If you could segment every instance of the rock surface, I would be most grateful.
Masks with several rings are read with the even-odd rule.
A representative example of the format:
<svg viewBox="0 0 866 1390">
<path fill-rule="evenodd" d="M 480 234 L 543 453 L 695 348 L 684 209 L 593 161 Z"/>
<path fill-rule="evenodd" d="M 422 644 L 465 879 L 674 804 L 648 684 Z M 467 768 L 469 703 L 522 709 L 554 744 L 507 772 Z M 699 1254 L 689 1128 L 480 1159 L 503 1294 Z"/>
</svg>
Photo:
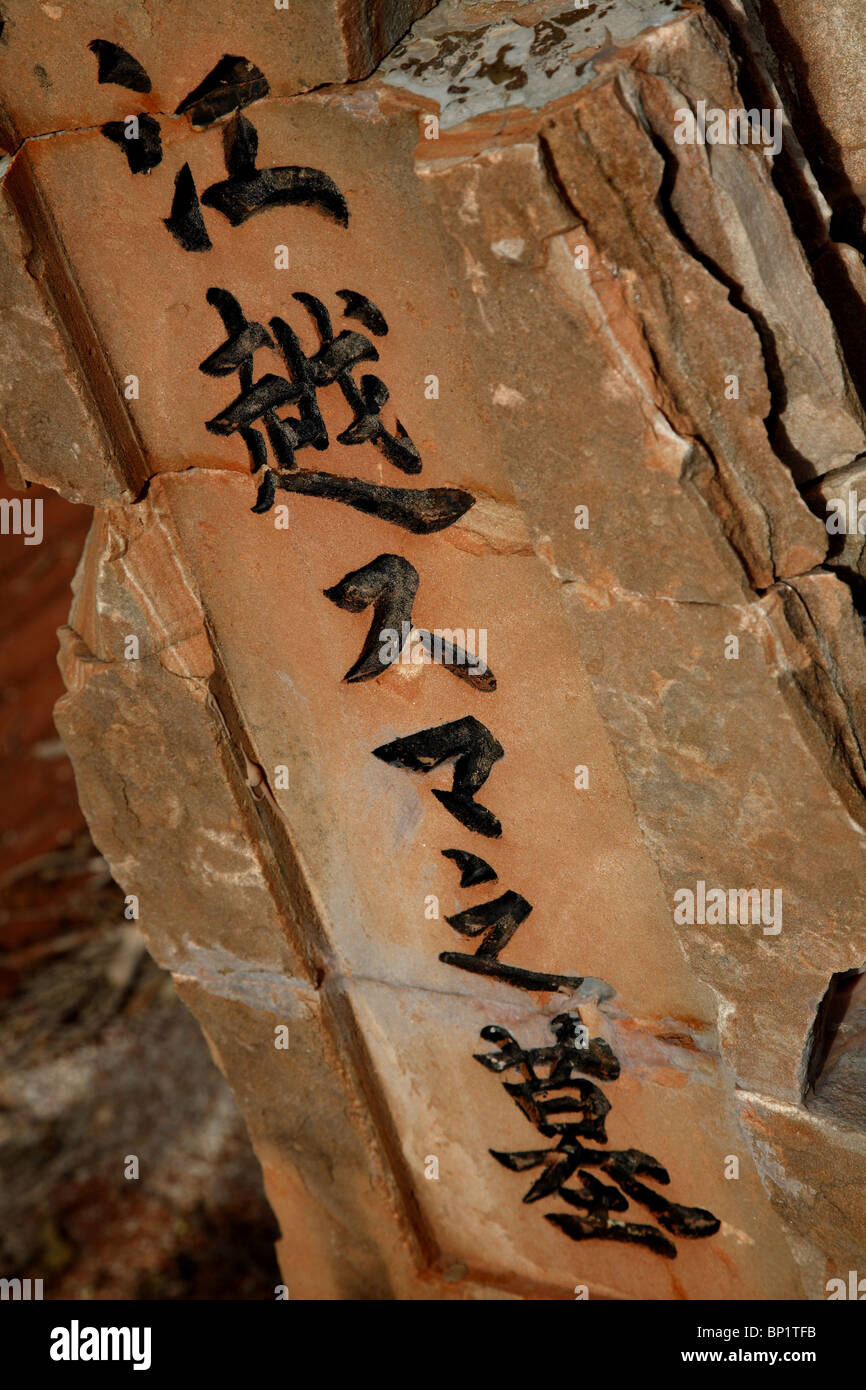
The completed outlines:
<svg viewBox="0 0 866 1390">
<path fill-rule="evenodd" d="M 69 585 L 88 528 L 89 514 L 52 493 L 33 487 L 44 508 L 44 538 L 38 547 L 17 536 L 4 536 L 0 554 L 6 604 L 0 622 L 0 772 L 5 793 L 0 811 L 0 1259 L 5 1277 L 42 1278 L 45 1299 L 271 1299 L 280 1276 L 272 1250 L 275 1225 L 240 1114 L 195 1022 L 165 975 L 151 960 L 136 924 L 124 918 L 124 896 L 89 837 L 77 799 L 71 765 L 53 724 L 52 709 L 62 689 L 56 661 L 56 629 L 68 613 Z M 138 1180 L 127 1177 L 129 1152 L 139 1160 Z"/>
</svg>

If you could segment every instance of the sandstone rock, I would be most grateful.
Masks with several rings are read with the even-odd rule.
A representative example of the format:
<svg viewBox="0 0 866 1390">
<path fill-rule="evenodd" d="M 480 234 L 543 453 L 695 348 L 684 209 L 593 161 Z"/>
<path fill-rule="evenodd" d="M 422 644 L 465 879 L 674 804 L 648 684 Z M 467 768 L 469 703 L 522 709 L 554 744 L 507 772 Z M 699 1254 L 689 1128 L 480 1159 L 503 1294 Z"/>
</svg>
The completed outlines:
<svg viewBox="0 0 866 1390">
<path fill-rule="evenodd" d="M 89 372 L 76 357 L 57 306 L 46 294 L 44 264 L 30 234 L 14 215 L 5 183 L 0 204 L 0 279 L 5 327 L 0 388 L 0 454 L 7 477 L 17 487 L 44 479 L 72 501 L 96 503 L 113 498 L 131 497 L 143 484 L 144 474 L 124 467 L 117 448 L 110 441 L 95 405 Z"/>
<path fill-rule="evenodd" d="M 63 688 L 56 662 L 56 629 L 68 616 L 69 586 L 88 529 L 88 511 L 34 486 L 28 500 L 42 504 L 42 542 L 4 533 L 0 549 L 5 605 L 0 621 L 0 764 L 4 793 L 0 818 L 0 1259 L 5 1276 L 41 1279 L 46 1299 L 191 1298 L 270 1299 L 280 1278 L 273 1249 L 275 1223 L 242 1118 L 194 1020 L 147 952 L 137 925 L 126 917 L 123 894 L 91 841 L 77 800 L 71 765 L 52 721 L 52 708 Z M 139 1161 L 139 1181 L 126 1182 L 130 1150 Z"/>
<path fill-rule="evenodd" d="M 0 86 L 4 95 L 0 117 L 0 142 L 11 152 L 23 139 L 74 128 L 95 127 L 138 111 L 170 116 L 213 75 L 226 55 L 239 57 L 264 75 L 268 89 L 276 96 L 290 96 L 325 84 L 354 81 L 365 76 L 434 0 L 297 0 L 254 8 L 234 0 L 214 14 L 204 5 L 186 5 L 182 10 L 135 0 L 114 14 L 96 0 L 33 6 L 25 0 L 6 0 L 0 32 Z M 96 40 L 124 50 L 145 72 L 150 86 L 129 85 L 129 65 L 104 63 L 108 73 L 101 79 L 98 54 L 88 50 Z M 258 95 L 259 79 L 239 71 L 233 75 L 236 85 L 250 84 Z M 219 71 L 209 85 L 231 85 Z M 246 102 L 251 91 L 240 90 L 239 98 Z"/>
<path fill-rule="evenodd" d="M 88 644 L 69 636 L 64 669 L 71 692 L 58 709 L 60 728 L 77 764 L 85 810 L 126 891 L 137 893 L 152 949 L 185 988 L 251 1121 L 283 1232 L 286 1276 L 301 1297 L 418 1296 L 417 1280 L 465 1264 L 470 1285 L 567 1296 L 572 1270 L 557 1273 L 559 1233 L 520 1207 L 513 1174 L 491 1172 L 485 1145 L 521 1143 L 522 1118 L 503 1113 L 501 1085 L 473 1061 L 481 1028 L 498 1019 L 538 1044 L 565 1001 L 553 994 L 539 1015 L 507 985 L 483 981 L 436 960 L 454 941 L 450 926 L 424 917 L 428 892 L 440 897 L 442 915 L 467 907 L 450 867 L 435 865 L 450 820 L 425 789 L 369 756 L 383 738 L 463 713 L 462 682 L 433 667 L 393 669 L 376 684 L 346 689 L 354 708 L 316 697 L 326 670 L 337 683 L 358 641 L 341 612 L 318 597 L 328 581 L 387 543 L 387 523 L 329 516 L 327 503 L 305 500 L 309 517 L 287 535 L 248 511 L 250 485 L 239 476 L 200 471 L 159 479 L 110 541 L 93 532 L 71 620 L 85 628 Z M 726 1154 L 738 1141 L 718 1128 L 718 1108 L 727 1106 L 712 1048 L 712 1010 L 684 974 L 651 868 L 639 844 L 556 603 L 558 586 L 533 556 L 465 553 L 450 546 L 446 533 L 405 547 L 429 582 L 423 613 L 443 613 L 456 592 L 468 627 L 494 610 L 505 614 L 509 643 L 496 651 L 497 680 L 521 701 L 494 695 L 486 719 L 506 746 L 494 807 L 505 823 L 550 827 L 537 840 L 510 828 L 488 853 L 504 886 L 528 887 L 534 911 L 515 939 L 513 963 L 589 976 L 575 1000 L 631 1061 L 616 1105 L 618 1143 L 650 1151 L 656 1105 L 666 1112 L 657 1134 L 715 1129 Z M 765 1280 L 793 1293 L 777 1235 L 767 1228 L 758 1262 L 736 1256 L 734 1276 L 710 1249 L 686 1253 L 691 1280 L 710 1279 L 724 1297 L 754 1296 Z M 648 1282 L 662 1298 L 674 1289 L 649 1255 L 580 1251 L 580 1265 L 600 1293 L 636 1295 Z M 710 1192 L 732 1232 L 760 1216 L 757 1186 L 726 1187 L 722 1154 L 680 1176 Z M 382 1191 L 365 1219 L 344 1180 L 320 1172 L 321 1151 L 349 1155 L 362 1142 Z M 592 804 L 576 797 L 559 749 L 592 749 Z M 319 1191 L 324 1225 L 309 1250 L 297 1246 L 301 1192 Z M 255 629 L 234 585 L 238 566 L 282 579 L 258 593 Z M 193 592 L 212 645 L 216 673 L 194 663 Z M 393 1224 L 395 1210 L 419 1272 L 372 1234 Z M 273 1083 L 261 1072 L 279 1023 L 289 1028 L 288 1056 L 273 1056 Z M 140 599 L 159 584 L 177 606 L 158 615 Z M 315 619 L 294 631 L 284 622 L 285 595 Z M 361 1088 L 371 1115 L 356 1139 L 352 1097 Z M 547 683 L 570 693 L 559 715 L 545 707 Z M 257 800 L 243 773 L 253 762 L 261 768 L 266 794 Z M 127 631 L 141 635 L 141 661 L 122 656 Z M 308 1077 L 300 1091 L 279 1082 L 285 1066 Z M 439 1159 L 440 1181 L 424 1181 L 426 1157 Z M 446 1039 L 459 1037 L 468 1045 L 446 1061 Z M 278 790 L 273 771 L 287 767 L 289 791 Z M 447 548 L 437 571 L 428 554 L 434 545 Z M 520 735 L 527 720 L 537 731 L 531 748 Z M 303 1118 L 303 1144 L 285 1138 Z M 502 1236 L 492 1244 L 490 1220 L 495 1209 Z M 180 861 L 170 851 L 171 842 L 189 847 Z M 535 763 L 554 773 L 540 781 Z M 616 885 L 634 885 L 623 901 Z"/>
<path fill-rule="evenodd" d="M 821 0 L 804 7 L 795 0 L 749 0 L 750 9 L 763 27 L 780 84 L 793 115 L 801 141 L 832 202 L 854 232 L 861 221 L 866 169 L 862 140 L 863 113 L 860 95 L 859 55 L 866 40 L 866 18 L 857 0 Z"/>
</svg>

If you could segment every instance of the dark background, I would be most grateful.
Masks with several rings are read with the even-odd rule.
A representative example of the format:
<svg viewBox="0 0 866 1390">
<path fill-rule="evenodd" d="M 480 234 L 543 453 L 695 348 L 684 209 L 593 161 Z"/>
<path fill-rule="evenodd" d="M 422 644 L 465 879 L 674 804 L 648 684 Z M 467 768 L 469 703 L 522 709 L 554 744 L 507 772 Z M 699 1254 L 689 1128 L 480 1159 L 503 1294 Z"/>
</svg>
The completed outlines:
<svg viewBox="0 0 866 1390">
<path fill-rule="evenodd" d="M 42 1278 L 44 1299 L 272 1299 L 280 1279 L 272 1246 L 278 1230 L 264 1197 L 260 1171 L 232 1098 L 198 1027 L 173 990 L 171 979 L 148 956 L 136 924 L 124 921 L 122 893 L 90 838 L 78 804 L 72 769 L 53 724 L 52 709 L 63 689 L 56 663 L 57 629 L 66 622 L 71 599 L 70 586 L 92 513 L 34 485 L 29 496 L 43 498 L 43 543 L 26 547 L 22 536 L 0 535 L 0 976 L 0 1276 Z M 140 1179 L 124 1178 L 125 1157 L 138 1155 Z M 0 484 L 0 497 L 16 495 Z"/>
</svg>

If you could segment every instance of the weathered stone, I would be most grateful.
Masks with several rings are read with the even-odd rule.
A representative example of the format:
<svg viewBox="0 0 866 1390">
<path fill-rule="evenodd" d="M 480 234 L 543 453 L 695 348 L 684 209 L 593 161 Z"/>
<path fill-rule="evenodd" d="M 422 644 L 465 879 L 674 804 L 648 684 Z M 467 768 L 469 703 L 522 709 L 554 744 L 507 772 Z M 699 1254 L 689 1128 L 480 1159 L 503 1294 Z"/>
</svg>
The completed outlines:
<svg viewBox="0 0 866 1390">
<path fill-rule="evenodd" d="M 0 385 L 0 457 L 9 480 L 22 490 L 26 482 L 46 481 L 72 501 L 95 503 L 134 494 L 139 488 L 126 482 L 126 470 L 108 436 L 95 403 L 89 373 L 76 354 L 58 308 L 38 288 L 45 276 L 44 261 L 31 235 L 15 216 L 4 180 L 0 209 L 0 292 L 4 309 L 4 331 Z"/>
<path fill-rule="evenodd" d="M 862 218 L 862 204 L 866 182 L 866 160 L 862 138 L 864 113 L 860 64 L 866 37 L 866 17 L 858 0 L 816 0 L 805 7 L 796 0 L 747 0 L 748 7 L 763 27 L 779 84 L 789 105 L 801 141 L 831 201 L 855 233 Z"/>
<path fill-rule="evenodd" d="M 829 548 L 825 564 L 843 574 L 858 574 L 865 571 L 863 551 L 866 544 L 866 512 L 866 491 L 866 458 L 858 458 L 845 467 L 832 470 L 819 480 L 804 489 L 804 497 L 814 511 L 823 521 L 829 537 Z"/>
<path fill-rule="evenodd" d="M 467 906 L 451 870 L 431 864 L 430 849 L 450 834 L 447 815 L 425 790 L 369 756 L 382 737 L 463 713 L 462 683 L 430 666 L 395 669 L 374 687 L 353 687 L 353 716 L 315 698 L 325 669 L 338 681 L 359 635 L 346 632 L 346 615 L 316 598 L 330 578 L 387 543 L 386 523 L 329 517 L 324 501 L 290 537 L 247 510 L 249 484 L 230 474 L 195 472 L 154 481 L 128 532 L 106 544 L 97 530 L 80 576 L 77 604 L 96 652 L 69 641 L 66 671 L 71 690 L 57 714 L 78 765 L 85 808 L 126 890 L 136 893 L 157 958 L 186 980 L 207 1030 L 225 1027 L 212 997 L 236 999 L 271 1039 L 279 1021 L 304 1038 L 304 1014 L 328 1004 L 316 1047 L 337 1052 L 369 1093 L 375 1144 L 418 1259 L 443 1272 L 462 1259 L 473 1281 L 523 1292 L 571 1288 L 553 1278 L 560 1236 L 531 1210 L 493 1246 L 484 1212 L 515 1205 L 518 1178 L 484 1165 L 485 1144 L 520 1140 L 521 1117 L 509 1118 L 501 1086 L 472 1060 L 481 1028 L 495 1018 L 513 1020 L 515 1036 L 543 1033 L 565 1001 L 553 996 L 541 1015 L 510 1001 L 513 990 L 454 970 L 435 958 L 454 941 L 450 927 L 424 918 L 426 892 L 438 893 L 443 915 Z M 487 718 L 508 750 L 489 795 L 507 825 L 519 805 L 521 823 L 557 827 L 539 841 L 509 831 L 492 854 L 502 885 L 529 886 L 535 910 L 515 940 L 513 963 L 589 976 L 577 1000 L 629 1062 L 614 1102 L 618 1140 L 652 1152 L 652 1115 L 668 1093 L 681 1119 L 666 1118 L 657 1133 L 671 1135 L 672 1124 L 716 1132 L 725 1153 L 736 1152 L 737 1137 L 718 1125 L 719 1106 L 726 1106 L 708 1030 L 712 1012 L 690 986 L 674 948 L 658 971 L 667 914 L 634 832 L 557 608 L 557 584 L 534 557 L 466 554 L 451 547 L 446 533 L 408 547 L 427 580 L 424 612 L 441 613 L 455 591 L 467 620 L 491 608 L 506 614 L 510 640 L 495 656 L 503 689 L 524 689 L 521 716 L 538 730 L 529 750 L 498 694 Z M 311 1152 L 285 1153 L 283 1101 L 269 1104 L 259 1061 L 256 1099 L 238 1071 L 242 1057 L 217 1035 L 215 1044 L 234 1086 L 268 1117 L 258 1147 L 286 1234 L 298 1224 L 295 1189 L 322 1148 L 344 1152 L 350 1140 L 344 1100 L 333 1116 L 326 1073 L 301 1106 Z M 360 1285 L 409 1296 L 415 1277 L 396 1254 L 381 1250 L 382 1276 L 356 1251 L 352 1272 L 323 1233 L 331 1264 L 306 1267 L 301 1250 L 286 1244 L 286 1273 L 314 1296 L 347 1297 Z M 687 1252 L 688 1277 L 741 1297 L 765 1284 L 792 1292 L 777 1238 L 767 1229 L 757 1266 L 736 1255 L 734 1277 L 709 1253 Z M 637 1294 L 653 1276 L 651 1257 L 615 1247 L 581 1253 L 580 1265 L 599 1292 Z M 700 1183 L 704 1202 L 734 1230 L 759 1217 L 760 1201 L 724 1184 L 722 1159 L 707 1156 L 696 1175 L 691 1161 L 679 1184 Z M 557 784 L 538 780 L 532 765 L 556 767 L 561 748 L 592 747 L 593 800 L 575 802 L 567 766 Z M 253 844 L 279 845 L 280 883 L 249 859 L 213 855 L 252 814 L 261 820 Z M 209 707 L 188 605 L 191 590 L 198 593 L 220 674 L 214 680 L 221 717 Z M 281 575 L 281 585 L 258 592 L 255 630 L 235 588 L 236 566 Z M 136 597 L 165 584 L 174 557 L 185 556 L 174 592 L 185 614 L 135 609 Z M 559 716 L 532 719 L 527 702 L 545 698 L 531 674 L 543 665 L 550 683 L 571 693 Z M 580 847 L 579 946 L 557 904 L 574 898 L 573 844 Z M 293 634 L 284 622 L 285 596 L 317 622 Z M 171 855 L 168 837 L 198 848 L 199 873 Z M 187 790 L 175 812 L 166 796 L 167 769 Z M 127 630 L 141 634 L 141 662 L 123 660 Z M 423 1161 L 432 1153 L 442 1166 L 439 1185 L 424 1182 Z M 447 1038 L 466 1038 L 466 1049 L 443 1066 Z M 256 763 L 263 783 L 249 787 L 241 769 Z M 277 765 L 288 767 L 288 793 L 273 785 Z M 308 760 L 309 746 L 329 750 L 320 770 Z M 176 752 L 155 734 L 159 725 L 174 732 Z M 259 895 L 267 888 L 283 904 L 282 916 Z M 430 546 L 448 547 L 437 571 Z M 660 1270 L 656 1297 L 672 1291 Z M 616 885 L 634 885 L 624 901 Z"/>
<path fill-rule="evenodd" d="M 40 1279 L 45 1299 L 270 1298 L 280 1277 L 272 1247 L 277 1228 L 240 1113 L 210 1058 L 199 1027 L 152 959 L 106 864 L 91 842 L 76 796 L 72 768 L 52 720 L 52 708 L 63 688 L 56 662 L 56 629 L 68 616 L 69 586 L 87 532 L 89 512 L 35 486 L 27 498 L 42 505 L 42 542 L 3 533 L 0 557 L 5 604 L 0 620 L 0 768 L 4 792 L 0 813 L 0 1262 L 5 1277 Z M 130 1151 L 140 1163 L 137 1181 L 126 1181 Z"/>
<path fill-rule="evenodd" d="M 353 81 L 366 76 L 434 0 L 291 0 L 291 4 L 250 6 L 235 0 L 213 13 L 205 6 L 174 7 L 133 0 L 121 12 L 109 11 L 97 0 L 32 5 L 26 0 L 5 0 L 0 35 L 0 142 L 10 152 L 28 137 L 101 125 L 141 111 L 170 118 L 228 55 L 238 56 L 264 74 L 269 89 L 275 96 L 288 96 L 327 84 Z M 152 85 L 147 91 L 99 77 L 99 54 L 87 50 L 95 40 L 109 41 L 125 49 L 145 71 Z M 248 101 L 250 93 L 240 88 L 238 100 Z"/>
<path fill-rule="evenodd" d="M 787 652 L 789 676 L 805 698 L 805 703 L 791 702 L 792 711 L 807 719 L 804 729 L 814 747 L 816 727 L 821 735 L 816 751 L 834 787 L 858 822 L 866 781 L 861 733 L 866 709 L 866 655 L 864 651 L 862 619 L 852 605 L 850 588 L 832 571 L 800 576 L 780 588 L 778 594 L 787 623 L 778 628 Z"/>
<path fill-rule="evenodd" d="M 805 1285 L 817 1291 L 816 1297 L 828 1297 L 828 1280 L 841 1278 L 849 1288 L 849 1272 L 862 1270 L 862 1234 L 864 1219 L 862 1172 L 866 1155 L 862 1131 L 853 1131 L 826 1123 L 799 1107 L 784 1106 L 747 1094 L 740 1098 L 747 1129 L 752 1134 L 755 1154 L 774 1205 L 785 1220 Z"/>
</svg>

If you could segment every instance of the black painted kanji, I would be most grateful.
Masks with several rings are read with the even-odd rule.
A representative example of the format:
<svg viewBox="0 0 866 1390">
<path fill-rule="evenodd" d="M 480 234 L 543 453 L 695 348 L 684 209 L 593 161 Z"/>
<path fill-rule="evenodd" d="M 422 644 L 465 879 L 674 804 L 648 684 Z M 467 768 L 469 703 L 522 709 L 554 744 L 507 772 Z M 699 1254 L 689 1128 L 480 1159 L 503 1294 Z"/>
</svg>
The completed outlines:
<svg viewBox="0 0 866 1390">
<path fill-rule="evenodd" d="M 670 1235 L 693 1238 L 709 1237 L 719 1231 L 720 1220 L 704 1209 L 673 1203 L 638 1179 L 645 1177 L 665 1187 L 671 1176 L 658 1160 L 640 1150 L 615 1150 L 589 1147 L 589 1143 L 606 1144 L 605 1120 L 611 1106 L 598 1085 L 586 1077 L 616 1081 L 621 1067 L 607 1043 L 601 1038 L 590 1039 L 577 1010 L 558 1015 L 550 1025 L 556 1044 L 528 1049 L 520 1046 L 508 1030 L 493 1024 L 482 1029 L 481 1038 L 498 1046 L 496 1051 L 476 1055 L 476 1059 L 496 1074 L 516 1070 L 521 1080 L 503 1085 L 527 1118 L 544 1137 L 558 1139 L 555 1147 L 513 1152 L 490 1151 L 493 1157 L 512 1172 L 542 1170 L 522 1199 L 529 1204 L 555 1195 L 582 1213 L 548 1212 L 545 1218 L 574 1240 L 601 1239 L 638 1244 L 672 1259 L 678 1254 L 675 1245 L 655 1226 L 614 1219 L 610 1213 L 627 1211 L 629 1198 L 647 1208 Z M 609 1186 L 587 1170 L 597 1167 L 619 1187 Z M 576 1174 L 582 1186 L 566 1186 Z"/>
</svg>

